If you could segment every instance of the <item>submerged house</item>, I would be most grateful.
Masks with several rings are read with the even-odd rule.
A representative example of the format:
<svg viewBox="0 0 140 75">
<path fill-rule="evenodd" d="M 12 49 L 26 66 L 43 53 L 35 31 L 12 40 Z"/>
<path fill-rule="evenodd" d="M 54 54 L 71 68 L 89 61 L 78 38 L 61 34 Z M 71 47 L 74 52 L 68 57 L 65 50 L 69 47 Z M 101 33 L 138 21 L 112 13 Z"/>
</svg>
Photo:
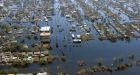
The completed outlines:
<svg viewBox="0 0 140 75">
<path fill-rule="evenodd" d="M 48 75 L 48 73 L 47 72 L 43 72 L 41 73 L 37 73 L 37 75 Z"/>
<path fill-rule="evenodd" d="M 0 2 L 0 7 L 4 7 L 4 3 L 2 2 Z"/>
<path fill-rule="evenodd" d="M 43 26 L 45 27 L 41 27 L 40 30 L 40 34 L 41 42 L 44 43 L 49 43 L 50 41 L 51 31 L 51 27 L 49 26 Z"/>
<path fill-rule="evenodd" d="M 82 39 L 81 41 L 81 35 L 76 35 L 72 34 L 73 43 L 81 43 Z"/>
</svg>

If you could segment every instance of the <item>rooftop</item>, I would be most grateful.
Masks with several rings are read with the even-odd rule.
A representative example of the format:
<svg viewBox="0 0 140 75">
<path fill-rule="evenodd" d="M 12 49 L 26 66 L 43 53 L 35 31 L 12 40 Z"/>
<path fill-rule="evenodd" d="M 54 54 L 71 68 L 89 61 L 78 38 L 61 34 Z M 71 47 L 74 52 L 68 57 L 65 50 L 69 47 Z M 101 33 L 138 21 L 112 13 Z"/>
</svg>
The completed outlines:
<svg viewBox="0 0 140 75">
<path fill-rule="evenodd" d="M 3 7 L 5 5 L 2 3 L 0 3 L 0 7 Z"/>
<path fill-rule="evenodd" d="M 45 27 L 41 27 L 40 30 L 41 31 L 50 31 L 51 27 L 49 26 L 43 26 Z"/>
</svg>

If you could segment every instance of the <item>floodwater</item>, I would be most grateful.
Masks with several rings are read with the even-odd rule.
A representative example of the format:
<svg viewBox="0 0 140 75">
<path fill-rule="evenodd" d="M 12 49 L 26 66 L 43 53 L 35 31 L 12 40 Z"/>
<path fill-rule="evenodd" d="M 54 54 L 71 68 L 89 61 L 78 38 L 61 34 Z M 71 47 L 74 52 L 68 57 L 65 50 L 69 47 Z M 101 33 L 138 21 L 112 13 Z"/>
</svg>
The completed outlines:
<svg viewBox="0 0 140 75">
<path fill-rule="evenodd" d="M 61 16 L 60 5 L 61 7 L 59 0 L 55 0 L 54 7 L 54 11 L 55 15 L 52 16 L 52 20 L 49 20 L 49 22 L 42 22 L 44 21 L 37 22 L 38 25 L 43 26 L 49 25 L 50 26 L 53 28 L 53 32 L 51 36 L 51 44 L 52 50 L 50 50 L 51 54 L 58 55 L 62 55 L 62 52 L 59 50 L 62 50 L 67 57 L 67 61 L 66 62 L 62 62 L 58 60 L 55 61 L 51 64 L 44 66 L 42 66 L 35 64 L 30 65 L 28 68 L 20 68 L 19 71 L 20 73 L 35 72 L 41 71 L 41 69 L 46 67 L 47 66 L 50 70 L 52 74 L 53 75 L 57 75 L 57 68 L 55 68 L 59 65 L 63 67 L 66 72 L 70 73 L 70 75 L 75 75 L 79 68 L 77 64 L 77 62 L 80 58 L 81 59 L 85 60 L 86 64 L 89 66 L 95 65 L 98 58 L 103 58 L 103 63 L 106 65 L 111 66 L 111 65 L 113 62 L 113 58 L 116 57 L 123 57 L 125 61 L 128 61 L 127 57 L 130 53 L 134 53 L 136 57 L 136 59 L 140 59 L 140 46 L 139 48 L 140 43 L 140 39 L 136 39 L 134 38 L 128 41 L 129 40 L 117 40 L 116 42 L 112 42 L 108 40 L 100 41 L 102 40 L 97 39 L 98 34 L 92 26 L 92 25 L 90 22 L 83 18 L 83 22 L 84 22 L 92 29 L 90 33 L 93 34 L 95 39 L 77 44 L 76 44 L 72 42 L 71 33 L 69 32 L 69 28 L 70 30 L 72 24 L 76 24 L 76 22 L 72 23 L 68 22 L 66 17 Z M 98 73 L 95 75 L 139 75 L 140 73 L 140 67 L 135 65 L 131 68 L 129 68 L 123 71 L 113 72 L 112 74 L 107 72 L 103 73 Z M 84 13 L 81 7 L 78 5 L 77 4 L 75 0 L 71 0 L 76 7 L 80 10 L 80 14 L 83 15 L 84 15 Z M 126 22 L 130 21 L 129 17 L 126 15 L 122 13 L 120 15 L 124 21 L 125 22 Z M 112 7 L 109 7 L 110 10 L 117 14 L 118 12 L 118 10 L 116 10 Z M 101 15 L 105 17 L 106 16 L 104 11 L 100 10 L 97 11 L 101 14 Z M 78 29 L 77 27 L 77 32 L 73 33 L 76 34 L 82 34 L 82 32 L 79 27 Z M 22 23 L 22 24 L 30 27 L 33 24 L 31 23 Z M 56 26 L 59 25 L 61 26 L 59 27 L 65 30 L 62 32 L 58 32 L 59 30 L 60 29 Z M 28 40 L 25 42 L 30 45 L 33 42 Z M 1 69 L 3 69 L 8 67 L 10 66 L 4 67 L 6 66 L 2 66 Z M 60 43 L 58 45 L 58 48 L 56 48 L 56 43 Z M 39 2 L 40 6 L 42 4 L 41 0 Z M 93 8 L 94 8 L 90 3 L 89 5 Z M 65 48 L 64 45 L 67 45 Z M 13 7 L 17 7 L 15 6 L 13 6 Z M 33 12 L 32 15 L 34 15 Z M 12 9 L 12 5 L 11 7 Z M 23 4 L 22 5 L 23 7 Z"/>
</svg>

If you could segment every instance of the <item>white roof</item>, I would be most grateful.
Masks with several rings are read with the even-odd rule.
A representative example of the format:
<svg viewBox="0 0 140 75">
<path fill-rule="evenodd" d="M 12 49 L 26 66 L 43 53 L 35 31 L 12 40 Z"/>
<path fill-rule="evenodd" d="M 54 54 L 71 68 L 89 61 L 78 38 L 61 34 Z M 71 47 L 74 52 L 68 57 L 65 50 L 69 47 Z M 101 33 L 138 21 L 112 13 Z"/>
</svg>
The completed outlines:
<svg viewBox="0 0 140 75">
<path fill-rule="evenodd" d="M 72 37 L 75 37 L 74 33 L 73 35 L 72 33 Z"/>
<path fill-rule="evenodd" d="M 71 17 L 71 15 L 67 14 L 66 17 Z"/>
<path fill-rule="evenodd" d="M 47 21 L 48 21 L 48 18 L 44 16 L 44 20 Z"/>
<path fill-rule="evenodd" d="M 28 73 L 26 74 L 15 74 L 18 75 L 34 75 L 32 73 Z"/>
<path fill-rule="evenodd" d="M 52 34 L 50 33 L 40 33 L 40 36 L 43 36 L 41 37 L 46 36 L 50 36 Z"/>
<path fill-rule="evenodd" d="M 77 35 L 77 38 L 81 38 L 81 35 Z"/>
<path fill-rule="evenodd" d="M 0 7 L 3 7 L 5 5 L 2 3 L 0 3 Z"/>
<path fill-rule="evenodd" d="M 48 26 L 43 26 L 45 27 L 41 27 L 40 30 L 41 31 L 50 31 L 50 28 L 52 27 Z"/>
<path fill-rule="evenodd" d="M 32 57 L 30 56 L 26 59 L 28 60 L 32 60 Z"/>
<path fill-rule="evenodd" d="M 17 59 L 17 57 L 12 57 L 12 59 Z"/>
<path fill-rule="evenodd" d="M 37 75 L 47 75 L 47 72 L 43 72 L 45 73 L 37 73 Z"/>
</svg>

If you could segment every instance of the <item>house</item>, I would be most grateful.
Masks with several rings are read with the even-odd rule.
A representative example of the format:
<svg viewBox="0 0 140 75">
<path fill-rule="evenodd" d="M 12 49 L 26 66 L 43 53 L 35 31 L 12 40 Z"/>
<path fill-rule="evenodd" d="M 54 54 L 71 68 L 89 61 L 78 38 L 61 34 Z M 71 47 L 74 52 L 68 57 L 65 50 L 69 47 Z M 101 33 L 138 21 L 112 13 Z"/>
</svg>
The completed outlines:
<svg viewBox="0 0 140 75">
<path fill-rule="evenodd" d="M 45 38 L 47 39 L 41 39 L 42 43 L 46 44 L 44 43 L 50 43 L 51 40 L 48 38 L 49 39 Z"/>
<path fill-rule="evenodd" d="M 47 49 L 51 47 L 50 44 L 48 44 L 44 42 L 43 43 L 42 47 L 46 48 Z"/>
<path fill-rule="evenodd" d="M 44 17 L 44 21 L 48 22 L 49 21 L 47 17 Z"/>
<path fill-rule="evenodd" d="M 40 30 L 40 34 L 41 42 L 44 43 L 50 43 L 51 30 L 51 27 L 49 26 L 43 26 L 45 27 L 41 27 Z"/>
<path fill-rule="evenodd" d="M 19 59 L 16 57 L 12 57 L 12 61 L 13 60 Z"/>
<path fill-rule="evenodd" d="M 2 63 L 2 57 L 3 53 L 0 53 L 0 63 Z"/>
<path fill-rule="evenodd" d="M 33 54 L 33 52 L 27 52 L 28 56 L 32 56 Z"/>
<path fill-rule="evenodd" d="M 15 74 L 18 75 L 34 75 L 32 73 L 28 73 L 26 74 Z"/>
<path fill-rule="evenodd" d="M 28 48 L 30 47 L 26 44 L 24 44 L 23 46 L 24 48 Z"/>
<path fill-rule="evenodd" d="M 81 43 L 81 39 L 75 39 L 74 38 L 73 43 Z"/>
<path fill-rule="evenodd" d="M 51 29 L 51 27 L 49 26 L 43 26 L 45 27 L 41 27 L 40 30 L 41 34 L 43 32 L 50 33 Z"/>
<path fill-rule="evenodd" d="M 48 54 L 49 56 L 49 51 L 44 51 L 40 53 L 43 54 L 47 56 Z"/>
<path fill-rule="evenodd" d="M 26 56 L 28 54 L 25 52 L 21 52 L 22 55 Z"/>
<path fill-rule="evenodd" d="M 5 54 L 4 52 L 5 56 L 11 56 L 12 55 L 11 52 L 5 52 Z"/>
<path fill-rule="evenodd" d="M 10 75 L 16 75 L 14 74 L 7 74 Z"/>
<path fill-rule="evenodd" d="M 81 39 L 81 35 L 77 35 L 77 39 Z"/>
<path fill-rule="evenodd" d="M 18 30 L 17 29 L 17 34 L 21 34 L 25 31 L 22 29 Z"/>
<path fill-rule="evenodd" d="M 4 7 L 4 3 L 0 3 L 0 7 Z"/>
<path fill-rule="evenodd" d="M 48 73 L 47 72 L 43 72 L 41 73 L 37 73 L 37 75 L 48 75 Z"/>
<path fill-rule="evenodd" d="M 40 60 L 39 56 L 33 56 L 33 61 L 36 63 L 40 61 Z"/>
<path fill-rule="evenodd" d="M 75 30 L 76 26 L 77 25 L 72 25 L 72 29 L 73 27 Z"/>
<path fill-rule="evenodd" d="M 67 14 L 66 17 L 67 18 L 71 18 L 71 15 Z"/>
<path fill-rule="evenodd" d="M 84 27 L 85 31 L 90 32 L 91 30 L 89 27 L 85 26 Z"/>
<path fill-rule="evenodd" d="M 34 52 L 34 55 L 40 55 L 40 52 Z"/>
<path fill-rule="evenodd" d="M 2 55 L 1 60 L 2 58 L 1 62 L 3 63 L 6 63 L 7 61 L 5 55 Z"/>
<path fill-rule="evenodd" d="M 32 62 L 33 61 L 33 57 L 32 56 L 28 56 L 27 59 L 28 61 Z"/>
<path fill-rule="evenodd" d="M 82 39 L 81 41 L 81 35 L 76 35 L 76 37 L 73 33 L 72 35 L 73 43 L 81 43 Z"/>
<path fill-rule="evenodd" d="M 42 32 L 41 34 L 40 32 L 40 36 L 43 37 L 50 37 L 51 33 Z"/>
<path fill-rule="evenodd" d="M 49 19 L 52 17 L 48 15 L 49 16 L 45 16 Z"/>
<path fill-rule="evenodd" d="M 75 37 L 74 33 L 73 35 L 72 33 L 72 39 L 76 38 Z"/>
</svg>

